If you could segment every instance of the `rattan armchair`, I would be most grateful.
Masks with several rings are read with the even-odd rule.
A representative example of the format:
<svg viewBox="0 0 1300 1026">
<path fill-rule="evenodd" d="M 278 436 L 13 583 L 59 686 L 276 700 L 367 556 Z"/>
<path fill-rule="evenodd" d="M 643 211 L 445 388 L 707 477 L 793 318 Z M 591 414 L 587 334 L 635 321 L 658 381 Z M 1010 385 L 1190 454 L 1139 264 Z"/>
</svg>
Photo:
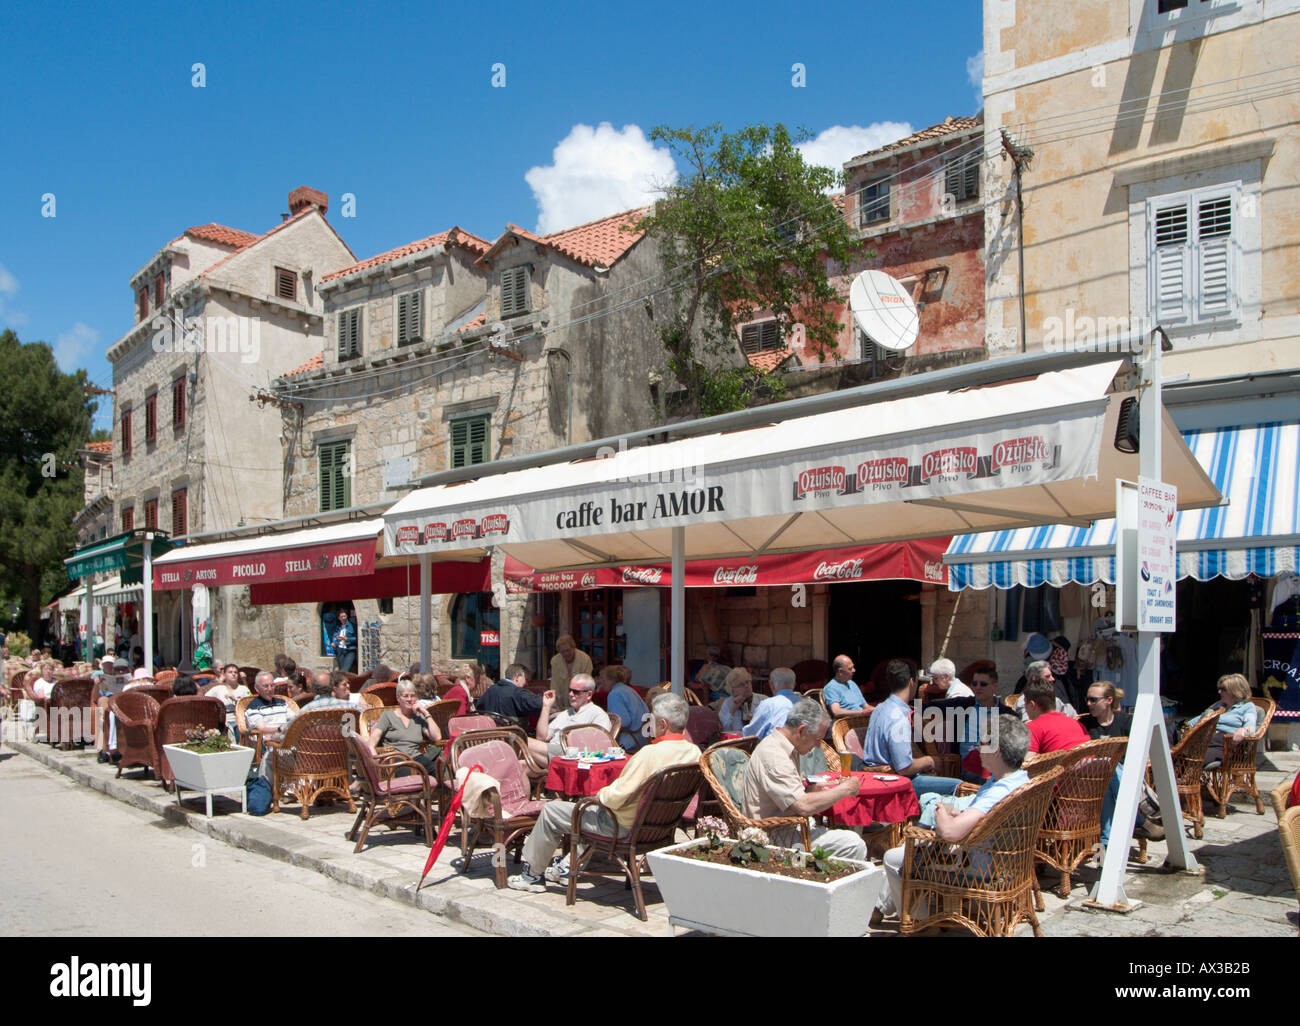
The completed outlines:
<svg viewBox="0 0 1300 1026">
<path fill-rule="evenodd" d="M 360 690 L 363 695 L 370 694 L 378 696 L 384 706 L 397 706 L 397 684 L 392 682 L 384 683 L 369 683 Z"/>
<path fill-rule="evenodd" d="M 343 732 L 344 724 L 355 722 L 355 711 L 338 707 L 303 711 L 289 724 L 281 741 L 267 743 L 271 751 L 272 787 L 272 811 L 278 812 L 282 794 L 290 796 L 301 805 L 301 819 L 308 820 L 310 806 L 323 796 L 330 795 L 344 799 L 350 811 L 356 811 L 350 790 L 347 740 Z"/>
<path fill-rule="evenodd" d="M 459 707 L 459 703 L 455 700 L 446 700 L 440 699 L 427 707 L 426 712 L 433 720 L 444 739 L 449 737 L 449 729 L 450 721 Z"/>
<path fill-rule="evenodd" d="M 753 819 L 743 815 L 743 776 L 751 754 L 742 747 L 720 744 L 712 746 L 700 756 L 700 767 L 703 777 L 716 797 L 734 836 L 738 837 L 741 830 L 748 827 L 755 827 L 767 831 L 791 828 L 799 831 L 803 846 L 807 850 L 811 850 L 811 836 L 807 817 L 793 816 Z"/>
<path fill-rule="evenodd" d="M 46 703 L 47 725 L 47 737 L 50 744 L 68 748 L 93 739 L 93 726 L 94 686 L 90 678 L 66 678 L 55 681 Z"/>
<path fill-rule="evenodd" d="M 1279 823 L 1279 835 L 1284 855 L 1291 877 L 1294 890 L 1300 895 L 1300 806 L 1295 806 L 1285 811 Z"/>
<path fill-rule="evenodd" d="M 460 742 L 459 750 L 463 751 L 491 740 L 506 740 L 520 751 L 520 765 L 530 782 L 532 797 L 540 797 L 542 785 L 548 773 L 547 767 L 539 763 L 529 747 L 529 737 L 522 727 L 511 725 L 495 725 L 490 728 L 471 730 L 460 733 L 456 740 Z"/>
<path fill-rule="evenodd" d="M 618 745 L 618 735 L 608 731 L 595 724 L 580 724 L 566 727 L 559 732 L 559 741 L 561 748 L 575 747 L 584 751 L 605 751 Z"/>
<path fill-rule="evenodd" d="M 117 766 L 117 778 L 125 769 L 143 767 L 150 772 L 154 771 L 159 761 L 155 744 L 154 725 L 160 704 L 153 697 L 137 689 L 109 696 L 109 707 L 117 722 L 116 739 L 116 749 L 120 756 Z"/>
<path fill-rule="evenodd" d="M 154 721 L 154 742 L 157 759 L 156 770 L 165 790 L 171 790 L 174 783 L 174 777 L 163 745 L 185 743 L 187 731 L 194 728 L 216 729 L 224 732 L 226 717 L 225 704 L 217 698 L 195 695 L 171 697 L 159 705 Z"/>
<path fill-rule="evenodd" d="M 426 846 L 432 846 L 434 835 L 434 806 L 437 802 L 439 822 L 445 812 L 445 793 L 422 765 L 395 752 L 377 757 L 359 735 L 348 735 L 349 753 L 355 777 L 360 783 L 360 807 L 347 839 L 356 839 L 355 854 L 360 852 L 372 827 L 381 824 L 389 829 L 404 826 L 422 830 Z M 398 775 L 399 770 L 408 773 L 402 777 Z"/>
<path fill-rule="evenodd" d="M 673 843 L 676 831 L 690 802 L 700 788 L 702 777 L 699 765 L 687 764 L 665 768 L 653 773 L 638 790 L 636 816 L 628 832 L 622 833 L 616 828 L 612 835 L 584 831 L 581 826 L 582 815 L 588 808 L 603 808 L 597 796 L 584 797 L 575 803 L 569 832 L 563 839 L 570 867 L 565 903 L 572 906 L 576 901 L 578 880 L 592 857 L 598 855 L 615 860 L 621 869 L 633 894 L 636 916 L 644 922 L 648 919 L 640 879 L 640 860 L 646 853 Z M 589 845 L 582 852 L 574 852 L 575 843 Z"/>
<path fill-rule="evenodd" d="M 1117 737 L 1094 740 L 1063 752 L 1059 764 L 1061 772 L 1038 837 L 1035 857 L 1037 861 L 1058 871 L 1061 877 L 1056 892 L 1060 898 L 1068 898 L 1072 884 L 1071 875 L 1100 845 L 1102 805 L 1116 766 L 1123 758 L 1129 739 Z M 1045 908 L 1035 886 L 1038 912 Z M 1036 779 L 1052 767 L 1031 774 L 1031 779 Z"/>
<path fill-rule="evenodd" d="M 1291 791 L 1295 785 L 1295 775 L 1284 779 L 1270 792 L 1270 800 L 1279 823 L 1285 814 Z"/>
<path fill-rule="evenodd" d="M 1205 755 L 1217 725 L 1219 715 L 1217 711 L 1200 720 L 1172 749 L 1171 756 L 1183 818 L 1192 825 L 1194 837 L 1200 840 L 1203 836 L 1204 815 L 1202 801 L 1202 783 Z M 1147 773 L 1148 783 L 1154 785 L 1152 770 L 1148 765 Z M 1145 854 L 1145 842 L 1140 847 Z"/>
<path fill-rule="evenodd" d="M 513 844 L 516 863 L 520 861 L 524 838 L 536 826 L 543 802 L 530 797 L 530 783 L 520 763 L 528 757 L 527 746 L 521 735 L 510 729 L 501 729 L 499 736 L 484 738 L 485 731 L 462 734 L 450 744 L 446 765 L 453 777 L 458 768 L 480 765 L 484 772 L 498 781 L 499 788 L 488 793 L 491 815 L 474 817 L 463 806 L 460 810 L 462 860 L 459 872 L 467 873 L 480 832 L 491 835 L 494 852 L 504 852 Z M 494 879 L 498 890 L 507 887 L 507 859 L 494 857 Z"/>
<path fill-rule="evenodd" d="M 1255 779 L 1259 743 L 1265 738 L 1276 708 L 1276 702 L 1267 696 L 1250 699 L 1257 709 L 1257 728 L 1239 741 L 1230 736 L 1225 737 L 1222 758 L 1219 766 L 1205 769 L 1201 779 L 1218 806 L 1217 818 L 1225 818 L 1228 803 L 1237 790 L 1243 791 L 1254 798 L 1257 813 L 1263 815 L 1264 807 Z"/>
<path fill-rule="evenodd" d="M 1006 797 L 985 815 L 961 844 L 952 845 L 939 841 L 934 831 L 911 825 L 904 828 L 905 847 L 901 873 L 902 897 L 900 910 L 900 932 L 906 936 L 937 926 L 960 926 L 983 936 L 1011 936 L 1022 922 L 1029 922 L 1036 936 L 1042 936 L 1034 906 L 1036 840 L 1041 829 L 1061 770 L 1053 767 Z"/>
<path fill-rule="evenodd" d="M 660 695 L 671 692 L 672 686 L 672 681 L 665 681 L 647 688 L 644 698 L 645 703 L 648 709 L 652 709 L 654 699 Z M 691 706 L 700 706 L 704 704 L 698 695 L 688 686 L 685 690 L 684 700 Z"/>
<path fill-rule="evenodd" d="M 138 691 L 154 698 L 157 702 L 161 703 L 172 697 L 171 683 L 163 683 L 151 682 L 133 686 L 124 690 Z"/>
</svg>

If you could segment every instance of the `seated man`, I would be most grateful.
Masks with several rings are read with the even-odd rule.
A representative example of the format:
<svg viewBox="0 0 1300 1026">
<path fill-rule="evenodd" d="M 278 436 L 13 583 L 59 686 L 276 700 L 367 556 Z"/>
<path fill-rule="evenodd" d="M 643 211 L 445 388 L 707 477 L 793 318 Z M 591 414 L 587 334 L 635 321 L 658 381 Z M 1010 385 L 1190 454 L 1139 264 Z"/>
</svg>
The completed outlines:
<svg viewBox="0 0 1300 1026">
<path fill-rule="evenodd" d="M 930 665 L 931 681 L 925 697 L 930 699 L 974 698 L 973 690 L 956 677 L 955 664 L 949 659 L 941 658 L 936 660 Z"/>
<path fill-rule="evenodd" d="M 852 678 L 855 671 L 855 666 L 851 658 L 846 655 L 838 655 L 832 663 L 833 678 L 824 686 L 822 700 L 832 717 L 839 718 L 853 713 L 870 712 L 875 708 L 867 703 L 859 687 Z"/>
<path fill-rule="evenodd" d="M 309 705 L 310 711 L 332 708 L 345 708 L 355 712 L 359 707 L 349 689 L 346 674 L 342 671 L 317 671 L 312 678 L 312 691 L 313 697 Z M 338 674 L 337 681 L 333 674 Z"/>
<path fill-rule="evenodd" d="M 1056 679 L 1049 662 L 1041 659 L 1029 663 L 1016 691 L 1020 695 L 1015 705 L 1015 712 L 1027 723 L 1029 719 L 1025 707 L 1024 691 L 1032 681 L 1045 681 L 1052 684 L 1054 696 L 1053 710 L 1071 718 L 1077 717 L 1078 713 L 1064 694 L 1062 683 Z"/>
<path fill-rule="evenodd" d="M 620 716 L 621 725 L 618 743 L 627 752 L 632 752 L 649 741 L 649 711 L 643 699 L 629 684 L 630 672 L 626 666 L 614 665 L 603 668 L 597 679 L 597 686 L 600 691 L 607 693 L 606 712 Z"/>
<path fill-rule="evenodd" d="M 803 698 L 790 710 L 783 725 L 776 728 L 756 746 L 745 769 L 743 780 L 743 815 L 752 819 L 794 816 L 805 817 L 823 813 L 840 800 L 858 794 L 863 777 L 850 776 L 833 786 L 817 785 L 805 791 L 799 758 L 818 746 L 830 723 L 826 710 L 815 699 Z M 866 846 L 862 838 L 851 830 L 832 830 L 819 826 L 811 831 L 812 846 L 820 846 L 840 857 L 862 859 L 866 857 Z M 801 834 L 794 826 L 768 832 L 771 842 L 777 846 L 802 848 Z"/>
<path fill-rule="evenodd" d="M 274 676 L 269 670 L 257 673 L 254 683 L 255 696 L 245 707 L 245 719 L 249 736 L 260 735 L 269 740 L 278 739 L 294 716 L 285 698 L 274 695 Z"/>
<path fill-rule="evenodd" d="M 217 698 L 225 704 L 227 717 L 227 732 L 237 739 L 237 728 L 235 716 L 235 709 L 238 700 L 252 693 L 244 680 L 239 666 L 234 663 L 228 663 L 221 667 L 216 681 L 207 693 L 209 697 Z"/>
<path fill-rule="evenodd" d="M 620 776 L 596 794 L 602 807 L 588 807 L 581 819 L 582 829 L 596 833 L 619 835 L 629 830 L 635 819 L 640 789 L 652 774 L 668 767 L 698 763 L 701 750 L 683 736 L 689 714 L 686 700 L 668 692 L 658 696 L 653 702 L 652 719 L 654 740 L 632 756 Z M 549 801 L 544 804 L 536 826 L 526 840 L 523 853 L 527 869 L 508 879 L 508 887 L 517 890 L 539 892 L 545 889 L 544 879 L 560 883 L 565 872 L 559 864 L 550 864 L 562 837 L 570 832 L 575 803 L 564 801 Z M 579 685 L 579 679 L 590 675 L 580 674 L 571 681 L 570 694 Z"/>
<path fill-rule="evenodd" d="M 503 718 L 526 729 L 531 716 L 540 715 L 543 707 L 542 697 L 527 690 L 525 686 L 530 673 L 523 664 L 515 663 L 507 667 L 502 680 L 488 687 L 477 701 L 477 710 Z"/>
<path fill-rule="evenodd" d="M 1021 768 L 1029 749 L 1029 730 L 1012 715 L 1001 715 L 995 722 L 996 732 L 979 748 L 984 767 L 992 775 L 976 794 L 953 799 L 948 803 L 941 803 L 934 809 L 934 829 L 938 839 L 944 843 L 958 844 L 966 839 L 984 816 L 1004 798 L 1030 781 L 1027 772 Z M 885 915 L 897 914 L 902 902 L 901 869 L 904 861 L 905 845 L 887 850 L 883 859 L 888 886 L 878 906 Z M 979 872 L 972 862 L 971 868 Z"/>
<path fill-rule="evenodd" d="M 605 710 L 594 703 L 595 680 L 590 674 L 580 673 L 574 675 L 569 682 L 570 708 L 551 718 L 551 712 L 556 700 L 556 691 L 549 690 L 544 693 L 535 739 L 529 739 L 529 748 L 541 765 L 546 765 L 552 757 L 562 754 L 560 732 L 567 727 L 586 724 L 593 724 L 607 731 L 611 729 L 612 724 Z"/>
<path fill-rule="evenodd" d="M 769 676 L 769 682 L 774 694 L 770 697 L 764 698 L 754 711 L 751 719 L 741 730 L 742 735 L 748 737 L 766 738 L 774 729 L 784 724 L 789 713 L 801 697 L 794 689 L 796 680 L 793 670 L 787 667 L 779 667 L 772 670 Z"/>
<path fill-rule="evenodd" d="M 1074 718 L 1055 710 L 1056 698 L 1054 684 L 1049 680 L 1031 678 L 1024 688 L 1023 694 L 1031 739 L 1030 752 L 1041 754 L 1071 749 L 1090 740 L 1086 731 Z"/>
<path fill-rule="evenodd" d="M 950 796 L 960 783 L 958 779 L 933 775 L 934 759 L 927 755 L 913 755 L 912 701 L 915 696 L 916 682 L 910 665 L 905 660 L 895 659 L 887 663 L 885 677 L 890 694 L 888 699 L 875 708 L 864 739 L 862 760 L 865 765 L 889 765 L 896 772 L 911 779 L 917 797 L 928 791 Z"/>
<path fill-rule="evenodd" d="M 762 696 L 754 695 L 752 677 L 746 669 L 739 667 L 734 669 L 728 674 L 724 685 L 730 696 L 722 702 L 718 710 L 721 729 L 728 733 L 741 733 L 745 725 L 750 722 L 762 700 Z"/>
<path fill-rule="evenodd" d="M 980 664 L 971 675 L 971 684 L 976 700 L 976 715 L 967 718 L 965 735 L 958 739 L 958 752 L 962 761 L 963 777 L 967 782 L 982 783 L 987 777 L 979 751 L 981 739 L 988 734 L 990 717 L 997 718 L 1002 707 L 997 695 L 998 677 L 995 665 L 990 660 Z"/>
</svg>

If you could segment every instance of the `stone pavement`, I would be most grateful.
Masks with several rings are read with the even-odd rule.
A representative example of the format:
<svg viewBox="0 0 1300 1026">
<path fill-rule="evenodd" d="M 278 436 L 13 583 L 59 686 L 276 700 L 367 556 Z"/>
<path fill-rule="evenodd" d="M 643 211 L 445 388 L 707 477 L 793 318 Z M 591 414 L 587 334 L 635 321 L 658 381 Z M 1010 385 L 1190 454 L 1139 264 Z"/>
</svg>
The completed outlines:
<svg viewBox="0 0 1300 1026">
<path fill-rule="evenodd" d="M 475 853 L 468 874 L 459 874 L 459 833 L 455 829 L 418 895 L 415 887 L 429 850 L 410 830 L 373 830 L 359 855 L 345 837 L 354 817 L 343 804 L 313 808 L 307 822 L 300 819 L 296 805 L 261 818 L 239 813 L 237 801 L 214 798 L 214 818 L 205 818 L 201 797 L 187 799 L 184 811 L 156 780 L 139 780 L 140 770 L 129 770 L 118 780 L 115 767 L 97 764 L 92 751 L 59 752 L 45 744 L 9 741 L 8 746 L 55 769 L 79 783 L 230 844 L 404 902 L 486 932 L 508 936 L 668 936 L 673 932 L 652 876 L 642 881 L 650 920 L 644 924 L 633 915 L 631 895 L 620 878 L 583 878 L 575 906 L 566 906 L 563 888 L 550 884 L 545 895 L 495 889 L 490 850 Z M 1039 916 L 1047 936 L 1296 936 L 1297 902 L 1277 839 L 1277 823 L 1266 793 L 1300 768 L 1300 752 L 1269 752 L 1263 759 L 1258 777 L 1266 814 L 1258 816 L 1250 799 L 1239 795 L 1221 821 L 1208 803 L 1204 839 L 1190 843 L 1203 868 L 1199 875 L 1160 872 L 1167 845 L 1152 841 L 1147 866 L 1132 863 L 1124 885 L 1129 898 L 1144 903 L 1128 915 L 1089 911 L 1081 906 L 1100 870 L 1080 870 L 1068 901 L 1049 890 L 1056 878 L 1042 877 L 1047 911 Z M 871 935 L 897 936 L 888 923 Z"/>
</svg>

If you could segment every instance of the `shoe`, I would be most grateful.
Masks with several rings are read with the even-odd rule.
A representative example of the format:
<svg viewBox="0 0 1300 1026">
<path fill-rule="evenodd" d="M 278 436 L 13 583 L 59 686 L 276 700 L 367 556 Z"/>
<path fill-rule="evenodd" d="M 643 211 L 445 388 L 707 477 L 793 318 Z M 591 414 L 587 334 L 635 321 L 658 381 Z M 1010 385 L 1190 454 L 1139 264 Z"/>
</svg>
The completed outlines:
<svg viewBox="0 0 1300 1026">
<path fill-rule="evenodd" d="M 1134 833 L 1134 838 L 1143 838 L 1156 841 L 1165 839 L 1166 835 L 1165 829 L 1160 825 L 1152 822 L 1148 822 L 1135 828 Z"/>
<path fill-rule="evenodd" d="M 107 764 L 110 760 L 109 753 L 106 751 L 100 750 L 97 755 L 97 763 L 102 764 Z"/>
<path fill-rule="evenodd" d="M 545 880 L 555 883 L 563 883 L 567 882 L 568 874 L 568 868 L 563 863 L 562 859 L 557 859 L 545 868 L 544 875 Z"/>
<path fill-rule="evenodd" d="M 122 758 L 122 754 L 118 751 L 115 751 L 110 754 L 110 760 L 114 765 L 120 762 Z"/>
<path fill-rule="evenodd" d="M 537 893 L 544 892 L 546 888 L 542 877 L 536 876 L 526 871 L 508 878 L 507 884 L 508 888 L 521 891 Z"/>
</svg>

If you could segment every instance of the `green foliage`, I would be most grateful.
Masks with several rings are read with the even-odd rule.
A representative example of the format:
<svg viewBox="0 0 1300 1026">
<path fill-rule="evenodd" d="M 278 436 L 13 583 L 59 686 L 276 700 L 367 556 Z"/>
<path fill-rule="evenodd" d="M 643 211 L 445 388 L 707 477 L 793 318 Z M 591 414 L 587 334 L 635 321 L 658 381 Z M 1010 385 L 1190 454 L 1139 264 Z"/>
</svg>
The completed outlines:
<svg viewBox="0 0 1300 1026">
<path fill-rule="evenodd" d="M 51 347 L 42 342 L 23 344 L 12 330 L 0 332 L 0 364 L 5 370 L 5 402 L 0 405 L 0 602 L 21 601 L 28 632 L 34 636 L 39 632 L 41 598 L 69 584 L 61 561 L 74 550 L 76 537 L 71 517 L 83 506 L 83 474 L 76 455 L 89 438 L 96 404 L 85 395 L 86 374 L 82 369 L 68 375 L 58 370 Z"/>
<path fill-rule="evenodd" d="M 747 840 L 742 840 L 734 843 L 729 855 L 730 862 L 741 865 L 747 865 L 754 861 L 760 864 L 768 862 L 770 857 L 770 853 L 767 847 L 755 841 Z"/>
<path fill-rule="evenodd" d="M 811 855 L 813 863 L 817 872 L 824 873 L 828 873 L 833 869 L 838 868 L 839 863 L 833 859 L 831 852 L 822 846 L 818 845 L 813 848 Z"/>
<path fill-rule="evenodd" d="M 9 649 L 11 657 L 26 658 L 31 652 L 31 639 L 27 634 L 21 631 L 13 631 L 7 634 L 6 645 Z"/>
<path fill-rule="evenodd" d="M 808 343 L 824 355 L 835 353 L 840 324 L 833 306 L 842 301 L 827 277 L 828 260 L 844 266 L 851 256 L 852 232 L 826 192 L 843 183 L 839 171 L 806 165 L 795 145 L 809 137 L 807 131 L 792 135 L 784 125 L 750 127 L 727 134 L 716 124 L 702 129 L 657 127 L 650 137 L 665 144 L 689 171 L 639 225 L 657 241 L 666 272 L 679 301 L 680 316 L 663 334 L 673 373 L 688 393 L 683 410 L 715 413 L 772 400 L 774 375 L 721 373 L 710 368 L 733 364 L 740 348 L 737 326 L 769 310 L 786 334 L 795 323 L 804 324 Z"/>
<path fill-rule="evenodd" d="M 180 747 L 201 754 L 211 754 L 221 752 L 230 751 L 232 746 L 226 732 L 212 728 L 197 727 L 188 729 L 186 733 L 187 742 L 181 743 Z"/>
</svg>

